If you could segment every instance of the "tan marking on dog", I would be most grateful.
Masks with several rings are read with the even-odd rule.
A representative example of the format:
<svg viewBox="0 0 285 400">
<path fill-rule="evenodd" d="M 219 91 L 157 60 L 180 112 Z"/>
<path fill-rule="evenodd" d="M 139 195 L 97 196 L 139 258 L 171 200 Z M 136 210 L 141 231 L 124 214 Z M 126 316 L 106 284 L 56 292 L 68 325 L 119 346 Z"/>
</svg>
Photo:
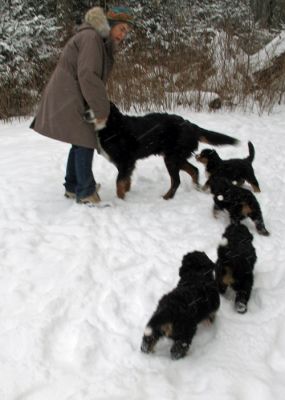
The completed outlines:
<svg viewBox="0 0 285 400">
<path fill-rule="evenodd" d="M 117 183 L 117 196 L 122 199 L 126 198 L 125 197 L 126 191 L 127 193 L 128 183 L 130 186 L 129 180 L 122 180 Z"/>
<path fill-rule="evenodd" d="M 129 178 L 125 180 L 126 183 L 125 188 L 127 192 L 130 191 L 131 187 L 131 179 Z"/>
<path fill-rule="evenodd" d="M 255 185 L 252 184 L 251 186 L 252 186 L 254 192 L 259 192 L 257 193 L 261 192 L 260 188 Z"/>
<path fill-rule="evenodd" d="M 164 334 L 167 337 L 171 337 L 173 333 L 173 327 L 172 323 L 166 323 L 161 326 L 161 330 Z"/>
<path fill-rule="evenodd" d="M 223 283 L 228 286 L 232 285 L 235 281 L 232 275 L 232 271 L 230 267 L 225 267 L 226 271 L 226 273 L 227 274 L 223 275 L 222 280 Z"/>
<path fill-rule="evenodd" d="M 213 312 L 209 314 L 209 315 L 203 322 L 206 326 L 210 326 L 214 321 L 216 317 L 216 312 Z"/>
<path fill-rule="evenodd" d="M 170 178 L 171 180 L 171 184 L 170 188 L 166 194 L 164 196 L 163 194 L 163 199 L 167 200 L 172 198 L 173 196 L 173 185 L 174 183 L 172 177 Z"/>
<path fill-rule="evenodd" d="M 158 339 L 154 339 L 149 347 L 149 351 L 153 353 L 154 353 L 154 350 L 156 345 L 158 341 Z"/>
<path fill-rule="evenodd" d="M 217 219 L 220 212 L 221 211 L 213 207 L 213 215 L 215 219 Z"/>
<path fill-rule="evenodd" d="M 243 214 L 241 215 L 248 216 L 252 211 L 252 210 L 249 206 L 249 205 L 244 203 L 242 209 L 241 213 Z"/>
<path fill-rule="evenodd" d="M 200 136 L 199 138 L 199 142 L 200 142 L 204 143 L 209 144 L 208 140 L 203 136 Z"/>
<path fill-rule="evenodd" d="M 192 166 L 187 162 L 183 164 L 180 169 L 184 171 L 190 175 L 193 181 L 193 183 L 198 184 L 198 176 L 196 172 Z"/>
<path fill-rule="evenodd" d="M 208 163 L 208 159 L 199 155 L 197 155 L 196 158 L 196 160 L 202 163 L 203 164 L 207 165 Z"/>
</svg>

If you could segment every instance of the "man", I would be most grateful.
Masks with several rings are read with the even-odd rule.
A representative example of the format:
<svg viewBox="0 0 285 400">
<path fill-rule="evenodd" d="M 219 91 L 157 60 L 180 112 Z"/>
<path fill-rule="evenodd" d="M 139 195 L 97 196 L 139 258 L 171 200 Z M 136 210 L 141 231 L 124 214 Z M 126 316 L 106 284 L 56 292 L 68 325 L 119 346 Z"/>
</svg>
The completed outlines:
<svg viewBox="0 0 285 400">
<path fill-rule="evenodd" d="M 99 7 L 93 7 L 86 13 L 84 22 L 79 28 L 76 33 L 67 43 L 63 49 L 60 59 L 46 87 L 36 116 L 31 125 L 32 129 L 46 136 L 72 144 L 68 157 L 64 187 L 66 188 L 65 197 L 76 199 L 78 203 L 89 204 L 99 203 L 100 198 L 96 190 L 96 184 L 92 170 L 94 151 L 97 147 L 97 139 L 93 125 L 84 120 L 84 112 L 89 109 L 93 112 L 95 125 L 98 130 L 104 127 L 110 111 L 110 105 L 106 90 L 106 83 L 114 63 L 114 52 L 125 38 L 134 23 L 134 19 L 128 7 L 113 7 L 105 15 L 103 9 Z"/>
</svg>

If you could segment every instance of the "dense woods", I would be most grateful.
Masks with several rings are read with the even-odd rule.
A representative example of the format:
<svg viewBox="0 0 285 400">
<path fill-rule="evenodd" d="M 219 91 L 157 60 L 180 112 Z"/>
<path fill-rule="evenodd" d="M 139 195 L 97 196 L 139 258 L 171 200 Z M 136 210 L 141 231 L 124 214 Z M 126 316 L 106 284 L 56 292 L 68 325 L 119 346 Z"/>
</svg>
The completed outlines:
<svg viewBox="0 0 285 400">
<path fill-rule="evenodd" d="M 205 107 L 215 108 L 240 106 L 245 109 L 257 105 L 261 111 L 270 111 L 275 104 L 282 101 L 285 85 L 284 35 L 285 17 L 285 0 L 159 0 L 147 1 L 126 0 L 122 3 L 131 7 L 137 19 L 137 27 L 118 56 L 118 61 L 108 88 L 110 97 L 127 110 L 132 105 L 144 110 L 172 108 L 179 104 L 199 109 Z M 45 84 L 52 71 L 60 53 L 61 48 L 74 31 L 76 24 L 80 23 L 87 9 L 98 4 L 106 9 L 112 5 L 123 4 L 117 1 L 65 0 L 0 0 L 1 5 L 0 26 L 0 118 L 7 118 L 11 116 L 32 114 Z M 272 43 L 270 52 L 261 52 Z"/>
</svg>

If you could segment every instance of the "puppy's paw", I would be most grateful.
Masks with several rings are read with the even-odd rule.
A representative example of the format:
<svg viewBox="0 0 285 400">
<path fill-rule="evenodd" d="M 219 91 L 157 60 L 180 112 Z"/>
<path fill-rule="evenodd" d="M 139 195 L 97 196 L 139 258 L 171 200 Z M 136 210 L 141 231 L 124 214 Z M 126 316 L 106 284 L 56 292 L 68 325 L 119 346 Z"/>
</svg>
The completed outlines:
<svg viewBox="0 0 285 400">
<path fill-rule="evenodd" d="M 141 350 L 143 353 L 147 353 L 147 354 L 152 352 L 153 347 L 151 343 L 147 340 L 146 341 L 144 337 L 141 344 Z"/>
<path fill-rule="evenodd" d="M 198 183 L 197 182 L 194 186 L 197 191 L 202 192 L 204 191 L 202 186 Z"/>
<path fill-rule="evenodd" d="M 177 360 L 182 358 L 185 357 L 187 353 L 189 348 L 189 344 L 185 342 L 183 342 L 179 340 L 174 343 L 171 349 L 171 357 L 173 360 Z"/>
<path fill-rule="evenodd" d="M 261 235 L 266 236 L 270 236 L 270 232 L 266 230 L 268 229 L 265 228 L 261 228 L 263 229 L 257 229 L 257 232 Z"/>
<path fill-rule="evenodd" d="M 208 326 L 214 323 L 214 322 L 216 318 L 216 313 L 214 312 L 212 313 L 210 313 L 208 317 L 205 321 L 206 322 Z"/>
<path fill-rule="evenodd" d="M 203 192 L 209 192 L 210 190 L 209 185 L 205 184 L 201 187 L 201 188 Z"/>
<path fill-rule="evenodd" d="M 247 312 L 247 305 L 244 303 L 240 301 L 239 301 L 235 303 L 235 308 L 238 313 L 243 314 Z"/>
<path fill-rule="evenodd" d="M 148 325 L 145 329 L 145 330 L 141 345 L 141 351 L 145 353 L 150 353 L 154 351 L 154 348 L 156 343 L 158 339 L 153 333 L 153 329 L 149 326 Z"/>
</svg>

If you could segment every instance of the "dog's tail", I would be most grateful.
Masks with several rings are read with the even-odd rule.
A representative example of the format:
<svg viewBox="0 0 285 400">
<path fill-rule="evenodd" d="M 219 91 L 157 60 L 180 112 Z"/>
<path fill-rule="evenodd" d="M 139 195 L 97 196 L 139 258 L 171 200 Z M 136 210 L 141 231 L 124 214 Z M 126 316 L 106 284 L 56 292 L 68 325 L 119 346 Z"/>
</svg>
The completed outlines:
<svg viewBox="0 0 285 400">
<path fill-rule="evenodd" d="M 239 143 L 240 142 L 236 139 L 228 135 L 204 129 L 194 124 L 191 124 L 193 129 L 198 135 L 198 140 L 201 142 L 213 145 L 235 145 Z"/>
<path fill-rule="evenodd" d="M 247 160 L 251 163 L 253 162 L 255 154 L 255 150 L 253 145 L 252 142 L 249 141 L 248 143 L 249 153 L 249 157 L 248 155 Z"/>
</svg>

